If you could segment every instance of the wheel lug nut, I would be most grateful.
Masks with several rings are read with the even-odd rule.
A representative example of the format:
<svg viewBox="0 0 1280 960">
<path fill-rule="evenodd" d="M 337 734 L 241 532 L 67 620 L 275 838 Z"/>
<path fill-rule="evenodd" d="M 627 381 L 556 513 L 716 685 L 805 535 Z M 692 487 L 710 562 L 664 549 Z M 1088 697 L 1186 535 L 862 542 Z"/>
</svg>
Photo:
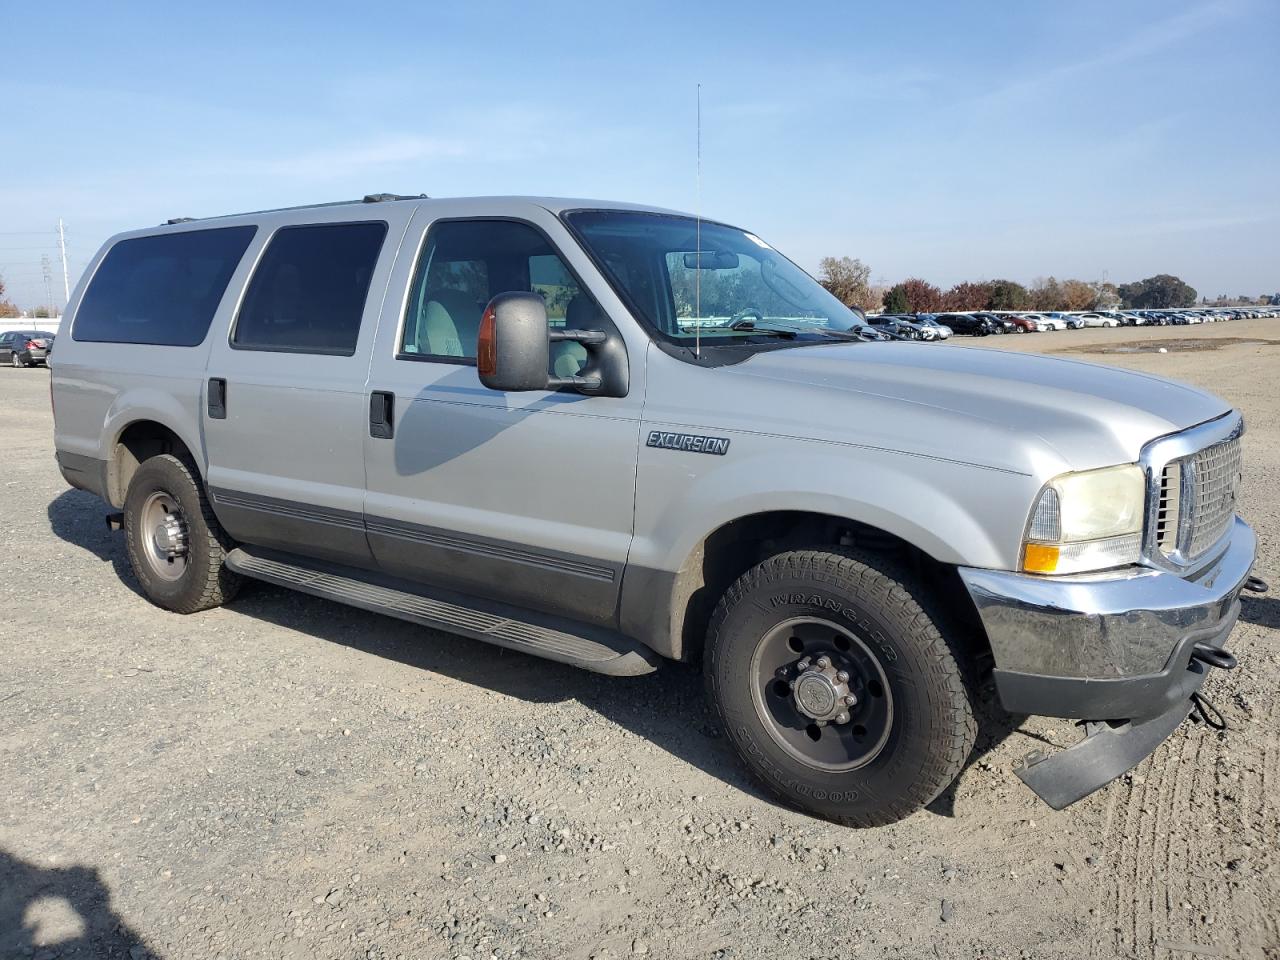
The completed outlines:
<svg viewBox="0 0 1280 960">
<path fill-rule="evenodd" d="M 849 679 L 849 675 L 847 671 L 839 671 L 836 676 L 837 681 L 841 683 L 847 683 Z"/>
<path fill-rule="evenodd" d="M 837 714 L 834 721 L 838 724 L 843 724 L 848 722 L 850 718 L 848 713 L 842 712 Z"/>
<path fill-rule="evenodd" d="M 810 664 L 810 661 L 808 657 L 806 657 L 798 661 L 797 668 L 802 671 L 808 668 Z"/>
<path fill-rule="evenodd" d="M 827 657 L 823 656 L 818 658 L 816 664 L 819 669 L 825 669 L 831 664 Z"/>
<path fill-rule="evenodd" d="M 845 705 L 850 706 L 854 706 L 857 702 L 857 698 L 851 694 L 845 696 L 842 698 Z"/>
<path fill-rule="evenodd" d="M 795 680 L 791 680 L 788 684 L 789 688 L 794 689 L 796 685 L 796 681 Z"/>
</svg>

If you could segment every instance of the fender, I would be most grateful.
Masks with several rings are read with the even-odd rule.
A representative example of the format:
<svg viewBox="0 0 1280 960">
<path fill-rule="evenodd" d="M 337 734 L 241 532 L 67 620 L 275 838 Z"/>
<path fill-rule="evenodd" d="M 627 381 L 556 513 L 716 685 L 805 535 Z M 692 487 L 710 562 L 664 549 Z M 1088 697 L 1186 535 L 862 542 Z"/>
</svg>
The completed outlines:
<svg viewBox="0 0 1280 960">
<path fill-rule="evenodd" d="M 886 451 L 859 449 L 855 455 L 839 444 L 796 438 L 761 437 L 743 433 L 734 435 L 729 455 L 712 457 L 653 449 L 642 451 L 636 503 L 636 532 L 623 581 L 618 614 L 621 630 L 668 656 L 680 656 L 682 639 L 679 635 L 689 597 L 702 582 L 703 546 L 712 533 L 735 520 L 780 511 L 797 511 L 843 518 L 895 535 L 942 563 L 1003 569 L 1015 567 L 1029 507 L 1039 489 L 1039 481 L 1025 474 Z M 677 472 L 669 468 L 673 456 L 692 470 Z"/>
<path fill-rule="evenodd" d="M 116 395 L 106 412 L 101 433 L 102 439 L 98 455 L 107 464 L 113 463 L 118 442 L 126 430 L 135 423 L 147 421 L 154 422 L 169 429 L 180 439 L 192 456 L 202 476 L 207 472 L 207 462 L 202 433 L 197 426 L 202 422 L 200 406 L 203 402 L 202 396 L 186 397 L 151 387 L 138 387 L 126 390 Z"/>
</svg>

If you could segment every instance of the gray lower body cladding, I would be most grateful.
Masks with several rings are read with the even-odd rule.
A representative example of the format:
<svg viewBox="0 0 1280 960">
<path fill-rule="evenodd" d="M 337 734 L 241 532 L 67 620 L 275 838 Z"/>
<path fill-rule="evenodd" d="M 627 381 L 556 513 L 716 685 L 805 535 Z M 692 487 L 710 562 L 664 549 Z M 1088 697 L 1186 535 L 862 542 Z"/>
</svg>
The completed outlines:
<svg viewBox="0 0 1280 960">
<path fill-rule="evenodd" d="M 95 494 L 107 501 L 109 463 L 105 460 L 64 451 L 57 451 L 55 457 L 64 480 L 73 487 Z"/>
</svg>

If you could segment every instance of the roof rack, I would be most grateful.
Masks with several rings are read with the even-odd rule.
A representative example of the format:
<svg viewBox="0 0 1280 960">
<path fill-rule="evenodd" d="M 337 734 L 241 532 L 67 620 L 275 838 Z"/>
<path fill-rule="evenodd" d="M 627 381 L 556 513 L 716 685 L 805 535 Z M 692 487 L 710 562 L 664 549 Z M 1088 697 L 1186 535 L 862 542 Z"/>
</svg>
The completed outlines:
<svg viewBox="0 0 1280 960">
<path fill-rule="evenodd" d="M 166 221 L 166 225 L 172 225 L 192 222 L 198 219 L 225 219 L 230 217 L 272 213 L 346 205 L 358 201 L 335 201 L 261 210 L 243 213 L 227 214 L 203 218 L 181 217 L 173 218 Z M 415 195 L 404 195 L 388 193 L 375 193 L 364 196 L 360 202 L 367 203 L 376 203 L 403 200 L 410 200 L 429 199 L 428 195 L 424 193 Z"/>
<path fill-rule="evenodd" d="M 363 196 L 362 203 L 374 203 L 405 200 L 430 199 L 425 193 L 414 195 L 403 195 L 391 193 L 376 193 Z"/>
</svg>

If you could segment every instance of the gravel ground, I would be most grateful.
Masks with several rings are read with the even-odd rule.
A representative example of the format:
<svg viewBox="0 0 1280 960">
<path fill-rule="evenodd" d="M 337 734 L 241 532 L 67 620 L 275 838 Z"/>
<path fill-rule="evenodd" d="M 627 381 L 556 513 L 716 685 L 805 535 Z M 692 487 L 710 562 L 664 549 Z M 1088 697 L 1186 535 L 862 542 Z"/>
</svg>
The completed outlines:
<svg viewBox="0 0 1280 960">
<path fill-rule="evenodd" d="M 64 486 L 53 463 L 46 372 L 0 369 L 0 523 L 5 541 L 0 571 L 0 956 L 226 957 L 683 958 L 1280 957 L 1280 872 L 1277 853 L 1280 769 L 1280 598 L 1249 599 L 1232 642 L 1243 668 L 1214 676 L 1208 691 L 1233 726 L 1226 735 L 1187 725 L 1129 776 L 1062 813 L 1044 808 L 1014 777 L 1014 761 L 1040 746 L 1073 741 L 1070 725 L 986 713 L 977 753 L 951 793 L 908 821 L 872 832 L 842 829 L 771 804 L 747 780 L 703 710 L 698 673 L 675 664 L 646 679 L 612 680 L 274 588 L 252 584 L 230 607 L 186 618 L 152 607 L 137 593 L 119 534 L 105 530 L 101 502 Z M 1280 570 L 1280 389 L 1280 321 L 1261 319 L 1198 327 L 1080 331 L 962 341 L 988 350 L 1095 351 L 1168 340 L 1167 354 L 1128 349 L 1077 356 L 1184 379 L 1222 393 L 1249 417 L 1244 504 L 1260 535 L 1259 572 L 1275 582 Z M 1225 339 L 1211 349 L 1185 351 L 1174 341 Z"/>
</svg>

